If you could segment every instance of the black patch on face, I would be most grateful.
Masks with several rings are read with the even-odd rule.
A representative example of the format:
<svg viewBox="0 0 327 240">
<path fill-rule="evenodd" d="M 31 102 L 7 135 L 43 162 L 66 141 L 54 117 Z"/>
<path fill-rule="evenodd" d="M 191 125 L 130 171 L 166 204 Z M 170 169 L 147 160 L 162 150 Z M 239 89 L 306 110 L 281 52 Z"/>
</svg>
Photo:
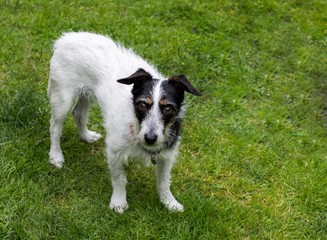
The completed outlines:
<svg viewBox="0 0 327 240">
<path fill-rule="evenodd" d="M 155 79 L 150 79 L 152 80 L 148 80 L 137 83 L 135 83 L 132 90 L 133 98 L 133 103 L 135 111 L 136 116 L 140 123 L 141 123 L 148 113 L 153 105 L 152 92 L 154 87 L 159 80 Z"/>
<path fill-rule="evenodd" d="M 173 104 L 177 111 L 177 113 L 180 109 L 184 100 L 184 91 L 181 89 L 177 88 L 172 84 L 168 81 L 163 81 L 161 86 L 162 88 L 162 99 L 168 100 L 167 101 L 168 103 Z"/>
<path fill-rule="evenodd" d="M 159 100 L 159 105 L 165 125 L 169 123 L 174 122 L 179 113 L 184 101 L 184 91 L 179 91 L 179 89 L 174 86 L 168 81 L 163 81 L 161 86 L 162 88 L 162 94 L 160 102 Z"/>
<path fill-rule="evenodd" d="M 166 143 L 166 147 L 169 148 L 173 147 L 177 141 L 179 136 L 180 136 L 182 120 L 181 118 L 176 118 L 174 122 L 170 128 L 171 128 L 171 130 L 169 134 L 168 141 Z"/>
</svg>

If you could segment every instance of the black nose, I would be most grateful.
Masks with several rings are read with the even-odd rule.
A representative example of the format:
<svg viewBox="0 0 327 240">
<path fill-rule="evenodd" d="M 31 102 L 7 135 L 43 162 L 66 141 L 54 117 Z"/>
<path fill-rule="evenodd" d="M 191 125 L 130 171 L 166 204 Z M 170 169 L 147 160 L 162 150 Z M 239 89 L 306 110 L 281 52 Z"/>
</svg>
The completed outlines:
<svg viewBox="0 0 327 240">
<path fill-rule="evenodd" d="M 147 133 L 143 136 L 145 137 L 145 142 L 150 145 L 154 144 L 156 141 L 158 137 L 155 133 Z"/>
</svg>

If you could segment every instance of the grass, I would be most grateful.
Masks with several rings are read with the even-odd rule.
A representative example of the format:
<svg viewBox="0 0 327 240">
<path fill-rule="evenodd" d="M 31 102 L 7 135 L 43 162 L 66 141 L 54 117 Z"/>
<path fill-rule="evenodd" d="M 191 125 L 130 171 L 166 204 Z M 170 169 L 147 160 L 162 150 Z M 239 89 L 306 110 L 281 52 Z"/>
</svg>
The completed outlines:
<svg viewBox="0 0 327 240">
<path fill-rule="evenodd" d="M 327 3 L 321 0 L 307 1 L 276 1 L 272 0 L 238 1 L 104 1 L 97 0 L 78 1 L 5 0 L 0 2 L 0 237 L 4 239 L 273 239 L 327 239 L 327 131 L 326 94 L 327 90 L 326 21 Z M 111 187 L 104 155 L 104 141 L 90 145 L 80 142 L 71 117 L 66 121 L 62 144 L 67 165 L 59 171 L 48 164 L 49 134 L 49 107 L 46 94 L 49 61 L 53 42 L 63 31 L 89 31 L 110 35 L 157 65 L 165 75 L 184 73 L 205 95 L 199 98 L 188 96 L 188 110 L 184 125 L 179 160 L 174 169 L 172 190 L 185 207 L 185 213 L 170 213 L 159 203 L 155 188 L 154 167 L 147 168 L 133 163 L 127 167 L 129 208 L 124 215 L 114 214 L 108 207 Z M 104 133 L 99 115 L 99 110 L 96 106 L 91 113 L 91 128 Z"/>
</svg>

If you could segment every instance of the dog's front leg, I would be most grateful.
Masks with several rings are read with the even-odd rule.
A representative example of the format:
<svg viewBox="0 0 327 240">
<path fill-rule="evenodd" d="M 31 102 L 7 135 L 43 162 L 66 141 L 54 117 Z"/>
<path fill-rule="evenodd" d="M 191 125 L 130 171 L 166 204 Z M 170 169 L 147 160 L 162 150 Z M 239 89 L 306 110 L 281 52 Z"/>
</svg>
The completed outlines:
<svg viewBox="0 0 327 240">
<path fill-rule="evenodd" d="M 109 207 L 114 211 L 121 214 L 128 208 L 128 204 L 126 198 L 126 184 L 127 182 L 126 177 L 124 172 L 123 163 L 121 159 L 117 156 L 114 156 L 112 153 L 111 156 L 108 156 L 109 160 L 109 167 L 111 175 L 112 184 L 113 192 L 111 198 Z"/>
<path fill-rule="evenodd" d="M 173 162 L 174 161 L 168 161 L 171 159 L 160 159 L 157 163 L 157 188 L 159 197 L 161 202 L 171 211 L 177 211 L 182 212 L 184 209 L 183 205 L 182 205 L 177 201 L 173 195 L 170 190 L 170 183 L 171 185 L 170 177 L 170 173 L 172 168 Z"/>
</svg>

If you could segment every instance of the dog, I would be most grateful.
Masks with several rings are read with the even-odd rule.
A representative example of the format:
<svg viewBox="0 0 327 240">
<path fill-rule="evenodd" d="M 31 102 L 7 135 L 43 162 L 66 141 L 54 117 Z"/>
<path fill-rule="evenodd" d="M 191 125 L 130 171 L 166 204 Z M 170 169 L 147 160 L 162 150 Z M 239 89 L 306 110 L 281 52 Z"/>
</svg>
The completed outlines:
<svg viewBox="0 0 327 240">
<path fill-rule="evenodd" d="M 64 158 L 60 144 L 60 139 L 64 120 L 71 107 L 73 117 L 76 123 L 80 137 L 85 142 L 92 143 L 100 139 L 101 134 L 88 130 L 87 125 L 88 120 L 87 113 L 92 100 L 96 100 L 100 107 L 104 121 L 104 127 L 106 131 L 106 152 L 112 183 L 113 190 L 109 206 L 114 212 L 122 213 L 128 208 L 125 186 L 127 182 L 124 172 L 124 166 L 130 158 L 142 160 L 146 165 L 157 164 L 157 188 L 160 201 L 171 211 L 183 211 L 184 207 L 175 198 L 170 190 L 170 173 L 177 156 L 180 139 L 180 130 L 183 117 L 185 112 L 184 97 L 185 92 L 200 96 L 200 92 L 196 90 L 184 75 L 175 75 L 168 79 L 158 72 L 156 68 L 129 49 L 125 48 L 108 37 L 92 33 L 80 32 L 70 32 L 62 35 L 55 43 L 52 57 L 50 61 L 50 69 L 48 89 L 48 93 L 51 109 L 50 134 L 51 145 L 49 153 L 50 163 L 59 168 L 64 165 Z M 75 98 L 77 102 L 72 109 Z"/>
</svg>

